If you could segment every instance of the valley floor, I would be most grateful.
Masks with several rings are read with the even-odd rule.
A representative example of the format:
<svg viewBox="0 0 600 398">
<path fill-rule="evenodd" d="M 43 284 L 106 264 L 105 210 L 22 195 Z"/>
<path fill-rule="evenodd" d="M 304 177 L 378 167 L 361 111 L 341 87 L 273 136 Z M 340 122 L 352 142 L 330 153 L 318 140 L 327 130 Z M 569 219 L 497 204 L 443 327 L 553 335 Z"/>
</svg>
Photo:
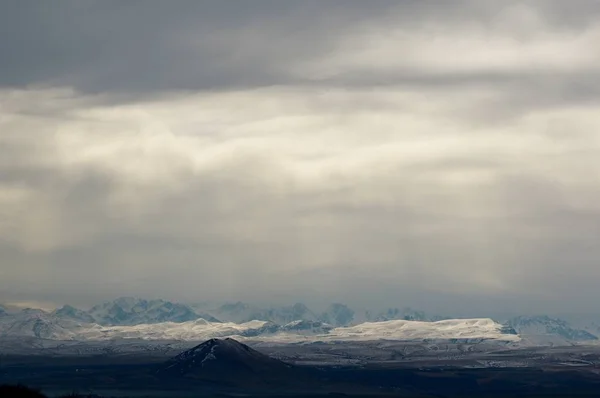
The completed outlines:
<svg viewBox="0 0 600 398">
<path fill-rule="evenodd" d="M 72 391 L 98 394 L 103 396 L 156 397 L 238 396 L 335 396 L 331 394 L 358 396 L 451 397 L 472 397 L 597 396 L 600 389 L 600 346 L 544 347 L 518 349 L 489 346 L 482 342 L 468 343 L 434 342 L 420 343 L 377 341 L 373 342 L 302 344 L 275 344 L 255 343 L 252 347 L 270 356 L 296 365 L 295 380 L 284 379 L 274 385 L 253 385 L 247 380 L 164 379 L 156 376 L 157 367 L 183 347 L 156 349 L 162 345 L 152 341 L 153 350 L 134 350 L 130 347 L 114 345 L 110 351 L 98 351 L 99 347 L 89 347 L 87 353 L 81 345 L 75 350 L 59 347 L 39 349 L 30 348 L 11 353 L 4 350 L 0 358 L 0 383 L 21 383 L 39 388 L 52 397 Z"/>
</svg>

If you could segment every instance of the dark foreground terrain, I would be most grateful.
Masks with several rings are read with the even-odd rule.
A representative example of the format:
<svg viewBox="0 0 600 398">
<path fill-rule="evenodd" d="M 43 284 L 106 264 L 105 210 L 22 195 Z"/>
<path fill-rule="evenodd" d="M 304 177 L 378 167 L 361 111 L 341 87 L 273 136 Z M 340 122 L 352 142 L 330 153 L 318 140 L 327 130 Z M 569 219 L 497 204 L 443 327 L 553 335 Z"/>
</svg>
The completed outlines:
<svg viewBox="0 0 600 398">
<path fill-rule="evenodd" d="M 0 377 L 0 383 L 21 383 L 41 389 L 47 396 L 59 395 L 75 391 L 80 393 L 113 396 L 195 397 L 200 396 L 235 396 L 240 393 L 259 396 L 310 396 L 335 393 L 339 394 L 372 396 L 376 395 L 448 397 L 469 396 L 477 397 L 566 396 L 600 396 L 600 372 L 595 369 L 534 369 L 530 368 L 466 369 L 412 369 L 378 366 L 362 367 L 309 367 L 297 369 L 280 381 L 275 380 L 269 385 L 259 384 L 253 385 L 251 380 L 234 380 L 224 377 L 225 381 L 195 379 L 186 377 L 161 377 L 156 374 L 156 364 L 119 364 L 117 358 L 113 364 L 97 364 L 94 358 L 83 358 L 76 362 L 56 364 L 53 358 L 37 358 L 36 363 L 25 363 L 22 359 L 20 365 L 3 367 Z"/>
<path fill-rule="evenodd" d="M 46 355 L 0 355 L 0 384 L 22 384 L 38 389 L 48 397 L 57 397 L 74 392 L 110 397 L 213 397 L 237 396 L 260 397 L 357 396 L 449 397 L 600 397 L 600 368 L 585 349 L 586 362 L 576 361 L 566 362 L 559 349 L 553 354 L 525 351 L 504 351 L 493 354 L 495 364 L 501 356 L 506 359 L 502 367 L 473 367 L 462 360 L 445 360 L 441 357 L 407 361 L 362 361 L 353 364 L 333 365 L 329 361 L 304 363 L 278 360 L 267 350 L 261 352 L 230 339 L 222 340 L 213 339 L 167 359 L 160 356 L 139 354 L 68 356 Z M 528 366 L 510 366 L 511 363 L 521 363 L 528 358 L 537 358 Z"/>
</svg>

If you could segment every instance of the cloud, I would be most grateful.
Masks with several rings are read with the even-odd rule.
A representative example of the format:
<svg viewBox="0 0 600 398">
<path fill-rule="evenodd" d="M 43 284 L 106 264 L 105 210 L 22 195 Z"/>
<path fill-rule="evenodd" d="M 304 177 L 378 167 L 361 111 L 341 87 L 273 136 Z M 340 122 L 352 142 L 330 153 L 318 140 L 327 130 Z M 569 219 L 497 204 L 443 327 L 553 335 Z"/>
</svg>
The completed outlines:
<svg viewBox="0 0 600 398">
<path fill-rule="evenodd" d="M 3 128 L 15 143 L 30 144 L 31 155 L 18 157 L 35 159 L 33 148 L 45 142 L 46 163 L 29 163 L 27 173 L 3 184 L 5 219 L 12 228 L 3 228 L 3 238 L 24 262 L 5 276 L 42 294 L 63 290 L 100 296 L 121 290 L 188 298 L 244 296 L 256 299 L 258 287 L 267 282 L 270 292 L 297 291 L 327 281 L 344 293 L 365 278 L 402 287 L 418 284 L 428 291 L 462 294 L 520 294 L 526 285 L 530 294 L 543 294 L 545 286 L 564 283 L 564 276 L 553 279 L 567 263 L 587 277 L 595 275 L 594 250 L 589 244 L 599 233 L 592 220 L 597 213 L 597 180 L 590 175 L 577 178 L 573 174 L 598 164 L 590 135 L 558 144 L 545 131 L 548 115 L 542 112 L 504 125 L 474 128 L 469 118 L 452 117 L 454 94 L 430 103 L 418 93 L 399 93 L 393 89 L 375 94 L 353 89 L 319 95 L 311 90 L 284 87 L 242 92 L 200 94 L 128 105 L 75 107 L 63 119 L 34 126 L 31 115 L 11 117 L 12 122 Z M 599 124 L 592 110 L 580 109 L 551 114 L 565 126 L 586 131 Z M 368 99 L 406 105 L 374 111 Z M 57 94 L 29 91 L 30 105 Z M 29 128 L 26 138 L 19 134 L 22 123 Z M 587 249 L 578 257 L 576 247 Z M 4 174 L 15 175 L 14 167 Z M 365 106 L 356 106 L 359 97 Z M 571 275 L 573 285 L 579 276 Z"/>
<path fill-rule="evenodd" d="M 593 17 L 599 12 L 594 2 L 580 1 L 565 11 L 562 2 L 458 2 L 451 6 L 444 2 L 302 2 L 303 6 L 261 1 L 251 8 L 213 2 L 127 3 L 88 1 L 41 7 L 20 1 L 1 25 L 17 31 L 20 41 L 0 36 L 1 61 L 0 120 L 0 253 L 1 300 L 88 303 L 118 295 L 131 294 L 178 299 L 329 300 L 436 308 L 473 313 L 484 309 L 509 310 L 519 301 L 522 310 L 594 309 L 596 268 L 599 206 L 599 163 L 597 66 L 600 62 L 593 49 L 600 30 Z"/>
<path fill-rule="evenodd" d="M 568 7 L 558 1 L 497 2 L 464 0 L 450 4 L 442 1 L 372 1 L 368 4 L 358 1 L 306 1 L 299 4 L 260 0 L 251 5 L 229 4 L 213 1 L 183 1 L 175 6 L 159 2 L 69 1 L 43 6 L 27 2 L 6 3 L 0 22 L 7 33 L 0 41 L 2 55 L 0 86 L 25 87 L 35 84 L 71 86 L 82 92 L 118 94 L 125 97 L 174 90 L 218 90 L 288 84 L 418 84 L 432 85 L 463 84 L 467 81 L 492 84 L 508 81 L 521 86 L 524 81 L 546 87 L 550 75 L 561 72 L 595 86 L 595 51 L 584 51 L 598 39 L 596 17 L 600 12 L 594 0 L 577 1 Z M 577 68 L 586 63 L 590 77 L 585 79 Z"/>
<path fill-rule="evenodd" d="M 287 74 L 279 68 L 279 62 L 296 59 L 308 52 L 326 51 L 328 37 L 337 35 L 363 19 L 375 16 L 389 8 L 391 1 L 379 1 L 369 5 L 356 1 L 332 1 L 323 9 L 321 2 L 311 0 L 298 4 L 261 0 L 251 5 L 230 4 L 214 1 L 183 1 L 174 6 L 157 1 L 123 3 L 116 1 L 68 1 L 60 4 L 42 5 L 25 2 L 9 2 L 0 22 L 10 35 L 10 39 L 4 36 L 0 44 L 0 50 L 4 54 L 0 84 L 13 87 L 47 83 L 71 86 L 86 92 L 118 92 L 122 94 L 184 89 L 189 90 L 247 87 L 284 82 Z"/>
</svg>

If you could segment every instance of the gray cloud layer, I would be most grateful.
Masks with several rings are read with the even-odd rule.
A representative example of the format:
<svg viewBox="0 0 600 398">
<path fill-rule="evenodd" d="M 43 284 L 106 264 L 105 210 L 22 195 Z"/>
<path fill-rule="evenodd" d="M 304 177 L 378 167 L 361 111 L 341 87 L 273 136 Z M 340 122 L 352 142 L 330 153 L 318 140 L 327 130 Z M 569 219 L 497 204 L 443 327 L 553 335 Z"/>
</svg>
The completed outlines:
<svg viewBox="0 0 600 398">
<path fill-rule="evenodd" d="M 596 1 L 491 2 L 493 1 L 432 1 L 178 2 L 62 1 L 46 5 L 25 1 L 3 2 L 0 18 L 0 266 L 0 299 L 87 303 L 115 295 L 134 294 L 181 299 L 334 300 L 451 310 L 470 314 L 511 309 L 526 311 L 594 311 L 597 294 L 600 196 L 599 76 L 600 8 Z"/>
</svg>

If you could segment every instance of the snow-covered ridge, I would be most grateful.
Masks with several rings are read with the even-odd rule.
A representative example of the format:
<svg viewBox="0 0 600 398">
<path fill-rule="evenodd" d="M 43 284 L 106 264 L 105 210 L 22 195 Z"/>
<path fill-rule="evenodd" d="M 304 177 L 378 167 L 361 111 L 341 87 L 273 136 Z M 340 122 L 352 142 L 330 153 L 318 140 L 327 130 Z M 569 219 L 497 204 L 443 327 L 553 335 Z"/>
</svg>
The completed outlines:
<svg viewBox="0 0 600 398">
<path fill-rule="evenodd" d="M 519 341 L 518 335 L 504 333 L 502 325 L 490 319 L 459 319 L 434 322 L 407 321 L 401 320 L 366 323 L 351 327 L 330 328 L 324 328 L 320 325 L 308 325 L 317 329 L 315 334 L 303 333 L 307 328 L 294 328 L 302 325 L 301 321 L 268 330 L 263 330 L 270 323 L 262 321 L 253 321 L 241 324 L 204 322 L 167 323 L 147 325 L 113 327 L 84 332 L 85 339 L 122 338 L 194 340 L 200 340 L 218 337 L 250 338 L 260 340 L 295 341 L 375 340 L 380 339 L 400 340 L 459 339 L 487 339 L 507 341 Z"/>
<path fill-rule="evenodd" d="M 516 341 L 520 338 L 515 335 L 504 333 L 503 325 L 488 319 L 449 320 L 437 322 L 406 321 L 402 320 L 365 323 L 351 327 L 342 327 L 336 328 L 319 322 L 297 321 L 282 326 L 269 322 L 257 320 L 240 324 L 232 323 L 212 322 L 202 319 L 180 323 L 168 322 L 127 326 L 106 326 L 90 323 L 67 322 L 53 316 L 36 313 L 11 323 L 4 322 L 0 323 L 0 337 L 26 336 L 60 340 L 80 340 L 84 341 L 124 339 L 198 341 L 214 338 L 233 337 L 239 339 L 246 339 L 285 342 L 357 340 L 374 340 L 383 339 L 394 340 L 467 339 L 487 339 L 505 341 Z"/>
<path fill-rule="evenodd" d="M 77 332 L 78 338 L 82 340 L 129 339 L 162 340 L 177 340 L 196 341 L 219 337 L 223 337 L 252 334 L 252 332 L 261 330 L 269 322 L 261 321 L 253 321 L 241 324 L 229 323 L 210 322 L 203 319 L 198 320 L 180 323 L 170 322 L 151 324 L 144 324 L 132 326 L 113 326 L 103 327 L 98 325 L 94 325 L 90 327 L 82 327 Z"/>
<path fill-rule="evenodd" d="M 479 319 L 454 319 L 432 322 L 397 320 L 378 322 L 368 322 L 356 326 L 337 328 L 332 331 L 337 337 L 350 340 L 361 339 L 418 340 L 427 339 L 494 339 L 508 341 L 516 341 L 520 340 L 519 336 L 506 333 L 503 325 L 487 318 Z"/>
</svg>

